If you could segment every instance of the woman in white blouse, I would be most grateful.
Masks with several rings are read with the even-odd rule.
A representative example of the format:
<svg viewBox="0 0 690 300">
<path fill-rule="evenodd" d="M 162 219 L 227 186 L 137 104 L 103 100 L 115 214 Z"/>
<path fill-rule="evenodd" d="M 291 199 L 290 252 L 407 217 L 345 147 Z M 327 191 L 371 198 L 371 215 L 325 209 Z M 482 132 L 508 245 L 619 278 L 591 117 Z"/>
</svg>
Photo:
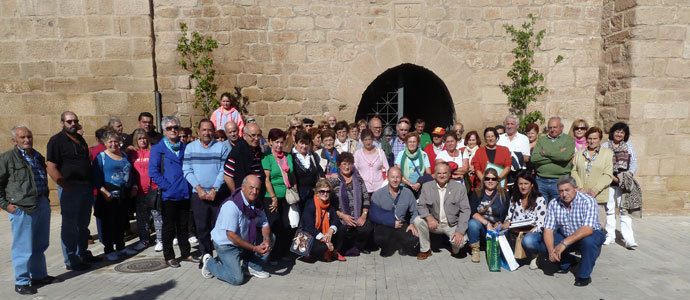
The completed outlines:
<svg viewBox="0 0 690 300">
<path fill-rule="evenodd" d="M 546 201 L 539 192 L 535 178 L 530 172 L 523 170 L 517 174 L 516 183 L 512 189 L 510 205 L 502 228 L 510 228 L 511 232 L 517 235 L 521 232 L 525 234 L 522 241 L 523 248 L 527 249 L 527 244 L 542 243 L 542 234 L 547 208 Z M 532 257 L 530 264 L 530 269 L 537 269 L 537 253 L 531 253 Z"/>
<path fill-rule="evenodd" d="M 452 171 L 451 178 L 460 183 L 464 183 L 463 179 L 464 175 L 468 172 L 469 166 L 469 161 L 468 157 L 464 156 L 462 151 L 456 147 L 458 141 L 458 137 L 454 131 L 449 131 L 444 134 L 445 149 L 436 156 L 436 161 L 452 162 L 456 164 L 457 168 Z"/>
</svg>

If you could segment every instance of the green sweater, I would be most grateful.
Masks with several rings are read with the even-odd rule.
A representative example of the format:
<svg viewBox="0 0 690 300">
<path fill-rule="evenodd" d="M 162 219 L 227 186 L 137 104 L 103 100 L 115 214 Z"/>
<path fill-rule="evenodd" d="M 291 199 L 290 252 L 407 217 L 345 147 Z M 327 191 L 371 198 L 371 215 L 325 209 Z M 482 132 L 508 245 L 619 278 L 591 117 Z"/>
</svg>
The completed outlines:
<svg viewBox="0 0 690 300">
<path fill-rule="evenodd" d="M 421 136 L 420 134 L 420 143 L 419 147 L 422 149 L 423 149 L 428 145 L 432 143 L 432 140 L 430 134 L 426 132 L 423 132 Z"/>
<path fill-rule="evenodd" d="M 574 138 L 569 135 L 563 134 L 553 141 L 547 136 L 540 136 L 533 150 L 529 161 L 534 165 L 538 176 L 546 178 L 558 178 L 565 175 L 569 175 L 572 169 L 572 162 L 575 146 Z M 542 154 L 542 149 L 545 154 Z"/>
<path fill-rule="evenodd" d="M 274 190 L 275 194 L 278 198 L 284 198 L 286 193 L 287 188 L 284 181 L 280 167 L 275 158 L 273 154 L 269 154 L 264 156 L 262 160 L 262 166 L 264 170 L 270 170 L 270 175 L 269 179 Z M 287 163 L 290 169 L 288 173 L 288 177 L 294 173 L 293 163 L 292 159 L 292 155 L 286 154 L 287 159 Z M 267 189 L 264 197 L 271 197 Z"/>
</svg>

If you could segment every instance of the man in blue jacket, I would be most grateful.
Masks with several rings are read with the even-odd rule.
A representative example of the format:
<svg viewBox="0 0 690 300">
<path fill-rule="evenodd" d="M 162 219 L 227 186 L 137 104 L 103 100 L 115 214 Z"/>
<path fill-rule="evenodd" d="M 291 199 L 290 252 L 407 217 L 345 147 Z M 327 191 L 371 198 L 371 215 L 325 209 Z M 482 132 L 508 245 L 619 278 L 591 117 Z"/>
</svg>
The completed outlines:
<svg viewBox="0 0 690 300">
<path fill-rule="evenodd" d="M 165 138 L 151 148 L 148 173 L 151 178 L 158 186 L 162 193 L 162 205 L 163 227 L 162 233 L 164 258 L 169 267 L 176 268 L 180 267 L 179 260 L 175 258 L 175 253 L 173 247 L 173 238 L 177 237 L 181 254 L 181 260 L 199 263 L 199 258 L 190 255 L 191 248 L 188 239 L 188 232 L 189 202 L 190 192 L 188 184 L 184 177 L 182 166 L 186 144 L 181 143 L 179 135 L 180 129 L 180 122 L 178 118 L 173 116 L 166 116 L 161 120 L 165 131 Z"/>
<path fill-rule="evenodd" d="M 388 177 L 389 184 L 373 193 L 370 209 L 369 218 L 375 225 L 374 239 L 381 249 L 380 256 L 389 256 L 399 249 L 407 255 L 416 255 L 415 247 L 418 243 L 418 236 L 416 228 L 412 222 L 418 215 L 416 199 L 410 190 L 400 186 L 402 175 L 400 168 L 396 167 L 391 167 L 388 171 L 387 179 Z"/>
</svg>

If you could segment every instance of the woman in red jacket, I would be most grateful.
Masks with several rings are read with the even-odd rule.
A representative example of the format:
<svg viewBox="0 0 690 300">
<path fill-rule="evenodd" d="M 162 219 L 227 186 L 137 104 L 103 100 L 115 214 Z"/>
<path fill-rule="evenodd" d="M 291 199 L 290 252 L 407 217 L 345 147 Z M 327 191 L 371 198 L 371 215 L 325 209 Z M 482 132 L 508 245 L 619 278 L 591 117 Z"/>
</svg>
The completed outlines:
<svg viewBox="0 0 690 300">
<path fill-rule="evenodd" d="M 479 148 L 472 159 L 472 164 L 476 173 L 477 182 L 474 183 L 475 189 L 482 179 L 487 166 L 492 167 L 498 171 L 499 176 L 499 180 L 503 181 L 510 171 L 511 163 L 511 156 L 510 151 L 507 147 L 496 145 L 499 136 L 498 133 L 494 127 L 489 127 L 484 130 L 484 138 L 486 142 L 486 145 Z"/>
</svg>

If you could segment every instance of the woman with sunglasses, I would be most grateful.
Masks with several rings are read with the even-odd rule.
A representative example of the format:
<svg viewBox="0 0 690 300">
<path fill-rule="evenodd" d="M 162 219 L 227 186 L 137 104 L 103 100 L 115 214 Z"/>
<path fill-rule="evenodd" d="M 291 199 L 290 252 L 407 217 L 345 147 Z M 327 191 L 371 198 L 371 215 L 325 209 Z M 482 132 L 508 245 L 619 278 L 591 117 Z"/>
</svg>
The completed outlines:
<svg viewBox="0 0 690 300">
<path fill-rule="evenodd" d="M 312 261 L 323 258 L 327 261 L 332 261 L 334 258 L 341 262 L 346 260 L 339 252 L 340 248 L 343 244 L 342 235 L 338 230 L 339 221 L 337 217 L 337 204 L 331 202 L 331 195 L 333 191 L 332 186 L 327 179 L 322 178 L 317 182 L 313 191 L 314 195 L 311 199 L 307 199 L 303 213 L 302 220 L 302 230 L 312 235 L 314 239 L 310 253 L 310 257 L 304 259 L 307 261 Z"/>
<path fill-rule="evenodd" d="M 482 181 L 482 187 L 475 190 L 470 196 L 469 203 L 470 201 L 471 216 L 468 226 L 468 237 L 471 248 L 471 261 L 477 264 L 480 260 L 480 241 L 485 239 L 487 230 L 492 230 L 496 228 L 502 223 L 506 216 L 508 209 L 508 201 L 500 182 L 497 171 L 492 168 L 487 168 Z"/>
<path fill-rule="evenodd" d="M 283 148 L 283 152 L 290 153 L 295 143 L 295 134 L 299 131 L 305 130 L 304 129 L 302 121 L 295 117 L 293 117 L 288 120 L 288 128 L 286 131 L 287 135 L 284 142 Z"/>
<path fill-rule="evenodd" d="M 583 119 L 578 119 L 573 122 L 571 128 L 571 134 L 574 138 L 575 142 L 575 152 L 581 151 L 586 148 L 587 144 L 586 143 L 586 138 L 585 134 L 589 128 L 587 122 Z"/>
</svg>

